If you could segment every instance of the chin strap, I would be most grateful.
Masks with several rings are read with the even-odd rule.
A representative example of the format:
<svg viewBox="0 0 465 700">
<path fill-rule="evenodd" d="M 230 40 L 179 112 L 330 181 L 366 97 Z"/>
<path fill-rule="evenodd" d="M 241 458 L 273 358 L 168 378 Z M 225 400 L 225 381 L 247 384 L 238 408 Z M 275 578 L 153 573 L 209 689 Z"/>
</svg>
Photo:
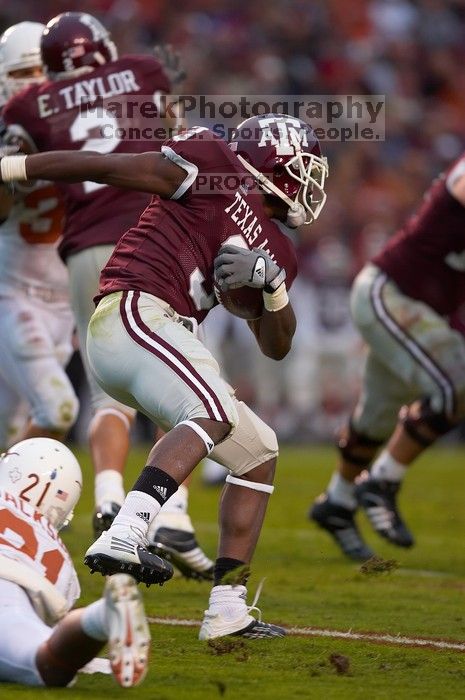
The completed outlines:
<svg viewBox="0 0 465 700">
<path fill-rule="evenodd" d="M 277 187 L 262 173 L 253 166 L 240 155 L 236 154 L 237 157 L 243 165 L 257 180 L 262 186 L 266 192 L 277 196 L 288 205 L 289 209 L 287 214 L 286 225 L 292 228 L 296 228 L 307 223 L 307 213 L 302 203 L 296 202 L 286 195 Z"/>
<path fill-rule="evenodd" d="M 294 203 L 292 207 L 290 207 L 287 214 L 286 223 L 290 228 L 297 228 L 302 225 L 306 224 L 306 211 L 302 204 L 298 203 Z"/>
</svg>

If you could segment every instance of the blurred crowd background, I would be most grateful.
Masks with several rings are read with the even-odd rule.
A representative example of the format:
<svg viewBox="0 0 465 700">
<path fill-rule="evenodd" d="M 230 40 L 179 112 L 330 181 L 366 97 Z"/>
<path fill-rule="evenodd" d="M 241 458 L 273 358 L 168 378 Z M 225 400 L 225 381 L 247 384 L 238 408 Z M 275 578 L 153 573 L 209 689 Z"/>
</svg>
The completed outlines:
<svg viewBox="0 0 465 700">
<path fill-rule="evenodd" d="M 292 293 L 300 325 L 292 353 L 279 365 L 260 357 L 247 326 L 219 309 L 213 312 L 205 330 L 208 342 L 222 363 L 232 384 L 277 430 L 282 440 L 326 440 L 351 408 L 356 397 L 364 349 L 352 327 L 348 309 L 348 293 L 355 273 L 382 245 L 417 204 L 432 177 L 460 153 L 465 141 L 465 3 L 461 0 L 233 0 L 45 0 L 0 0 L 0 29 L 22 20 L 48 21 L 53 15 L 70 10 L 88 11 L 100 18 L 110 31 L 121 53 L 148 52 L 155 43 L 171 43 L 181 52 L 189 73 L 183 91 L 190 94 L 384 94 L 387 101 L 386 141 L 321 144 L 331 163 L 327 205 L 319 221 L 299 238 L 300 277 Z M 75 359 L 71 371 L 80 384 L 79 367 Z M 149 428 L 140 422 L 140 433 Z"/>
</svg>

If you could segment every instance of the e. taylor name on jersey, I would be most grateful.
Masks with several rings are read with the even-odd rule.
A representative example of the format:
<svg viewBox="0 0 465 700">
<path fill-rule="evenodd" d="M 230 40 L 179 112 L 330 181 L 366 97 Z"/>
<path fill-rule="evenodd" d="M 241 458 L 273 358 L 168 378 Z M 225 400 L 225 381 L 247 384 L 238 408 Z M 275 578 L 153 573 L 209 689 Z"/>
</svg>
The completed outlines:
<svg viewBox="0 0 465 700">
<path fill-rule="evenodd" d="M 128 69 L 98 77 L 85 79 L 66 86 L 58 90 L 57 93 L 62 99 L 61 109 L 57 106 L 51 106 L 52 95 L 48 93 L 41 94 L 37 97 L 39 114 L 42 119 L 48 117 L 59 111 L 72 109 L 81 105 L 94 102 L 98 98 L 108 98 L 123 94 L 139 91 L 141 89 L 137 82 L 133 71 Z"/>
</svg>

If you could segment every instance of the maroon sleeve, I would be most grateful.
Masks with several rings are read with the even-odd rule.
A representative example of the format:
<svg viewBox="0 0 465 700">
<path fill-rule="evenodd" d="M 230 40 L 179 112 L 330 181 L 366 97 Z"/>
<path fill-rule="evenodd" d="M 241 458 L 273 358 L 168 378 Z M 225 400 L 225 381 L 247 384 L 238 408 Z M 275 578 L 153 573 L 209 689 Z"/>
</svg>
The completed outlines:
<svg viewBox="0 0 465 700">
<path fill-rule="evenodd" d="M 171 91 L 171 85 L 161 63 L 155 56 L 135 55 L 126 56 L 126 60 L 131 64 L 137 77 L 143 80 L 143 85 L 141 85 L 142 92 L 146 92 L 148 96 L 152 97 L 154 92 L 161 92 L 169 95 Z"/>
<path fill-rule="evenodd" d="M 237 173 L 237 163 L 232 164 L 236 158 L 224 140 L 218 137 L 211 131 L 204 127 L 193 127 L 188 130 L 166 141 L 161 148 L 163 155 L 174 162 L 186 171 L 186 179 L 179 189 L 172 198 L 178 199 L 189 191 L 192 195 L 191 185 L 197 180 L 196 195 L 201 195 L 203 190 L 210 193 L 213 181 L 209 181 L 211 177 L 223 176 L 229 173 Z"/>
<path fill-rule="evenodd" d="M 35 151 L 38 147 L 38 143 L 40 140 L 40 123 L 36 115 L 36 111 L 33 107 L 33 102 L 32 97 L 33 89 L 28 89 L 11 98 L 4 107 L 2 113 L 2 119 L 7 127 L 13 126 L 20 128 L 15 130 L 15 134 L 22 137 L 33 145 Z"/>
</svg>

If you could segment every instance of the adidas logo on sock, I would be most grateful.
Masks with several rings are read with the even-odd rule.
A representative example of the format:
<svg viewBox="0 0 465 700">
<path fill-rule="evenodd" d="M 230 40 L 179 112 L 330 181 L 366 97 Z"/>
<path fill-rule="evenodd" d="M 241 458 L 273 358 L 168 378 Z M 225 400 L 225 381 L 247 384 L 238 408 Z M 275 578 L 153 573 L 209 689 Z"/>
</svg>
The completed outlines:
<svg viewBox="0 0 465 700">
<path fill-rule="evenodd" d="M 162 486 L 154 485 L 153 488 L 156 491 L 161 495 L 164 500 L 166 500 L 167 492 L 167 488 Z"/>
<path fill-rule="evenodd" d="M 147 523 L 150 523 L 150 513 L 148 512 L 137 512 L 136 515 L 137 516 L 139 517 Z"/>
</svg>

